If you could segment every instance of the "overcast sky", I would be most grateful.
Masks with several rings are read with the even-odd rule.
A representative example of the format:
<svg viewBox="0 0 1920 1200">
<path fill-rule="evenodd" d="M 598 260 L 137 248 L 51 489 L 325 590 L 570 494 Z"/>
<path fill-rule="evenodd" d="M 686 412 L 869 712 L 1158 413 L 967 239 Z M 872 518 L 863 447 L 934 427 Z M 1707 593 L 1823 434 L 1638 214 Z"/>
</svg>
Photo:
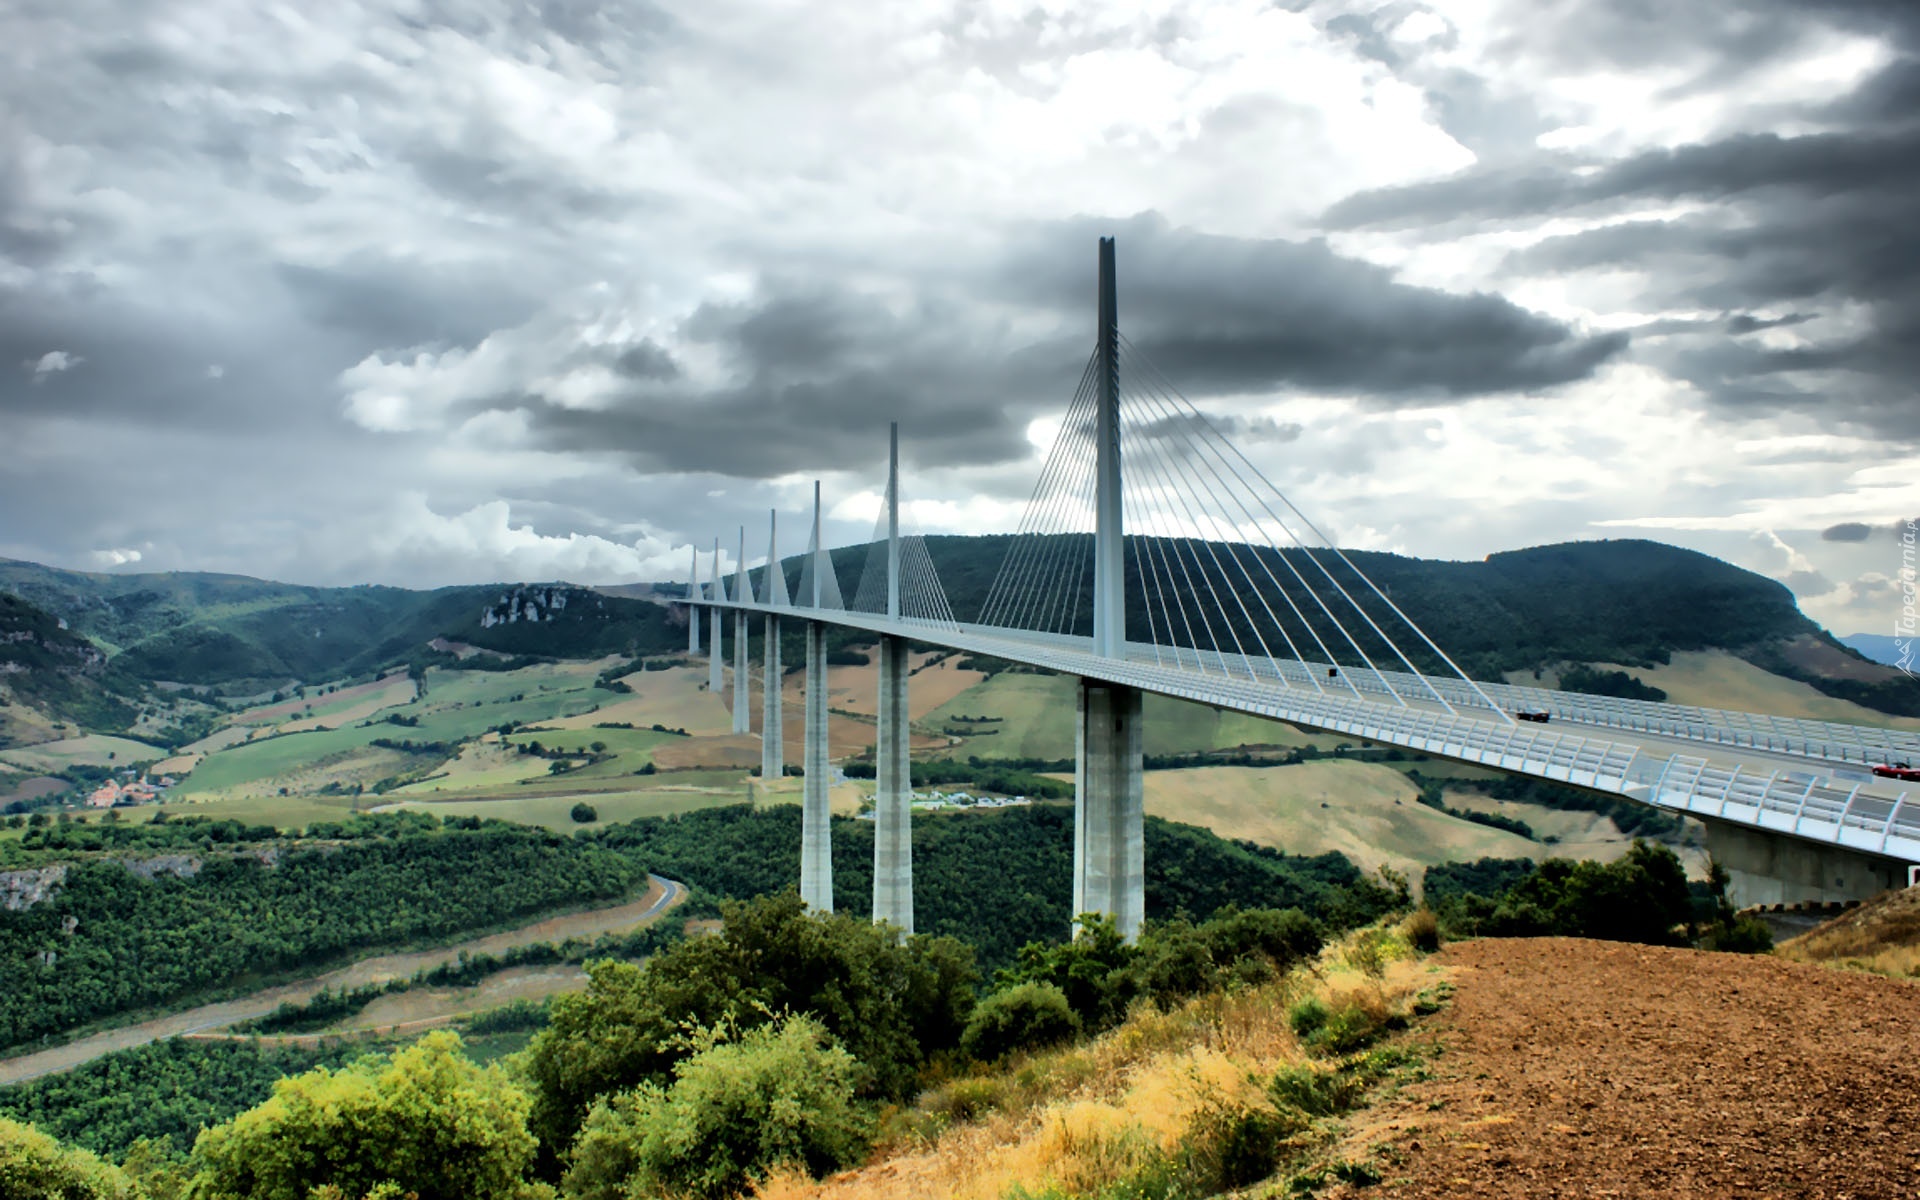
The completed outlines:
<svg viewBox="0 0 1920 1200">
<path fill-rule="evenodd" d="M 1246 442 L 1270 477 L 1344 544 L 1453 559 L 1567 539 L 1648 536 L 1702 549 L 1789 582 L 1807 611 L 1841 633 L 1892 629 L 1901 519 L 1920 514 L 1920 11 L 1911 0 L 1454 0 L 1424 3 L 615 3 L 365 0 L 323 3 L 13 0 L 0 9 L 0 554 L 95 570 L 225 570 L 310 583 L 684 578 L 688 546 L 749 524 L 750 558 L 764 553 L 766 510 L 779 507 L 794 552 L 815 477 L 824 479 L 833 542 L 865 540 L 878 501 L 888 419 L 901 421 L 913 520 L 926 532 L 1013 528 L 1091 343 L 1096 237 L 1118 237 L 1121 327 L 1195 403 L 1244 429 L 1286 432 Z"/>
</svg>

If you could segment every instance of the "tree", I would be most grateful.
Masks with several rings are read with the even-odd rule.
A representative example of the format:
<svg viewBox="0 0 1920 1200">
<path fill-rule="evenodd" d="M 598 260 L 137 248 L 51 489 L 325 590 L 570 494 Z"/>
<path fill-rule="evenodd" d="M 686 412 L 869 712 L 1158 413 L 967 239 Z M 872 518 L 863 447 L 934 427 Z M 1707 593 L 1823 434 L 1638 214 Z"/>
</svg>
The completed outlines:
<svg viewBox="0 0 1920 1200">
<path fill-rule="evenodd" d="M 1019 1051 L 1042 1048 L 1074 1037 L 1081 1027 L 1063 992 L 1052 984 L 1028 982 L 1000 990 L 981 1002 L 975 1009 L 961 1039 L 961 1051 L 971 1058 L 991 1063 Z"/>
<path fill-rule="evenodd" d="M 570 811 L 570 817 L 575 823 L 587 824 L 597 821 L 597 811 L 593 806 L 583 801 L 575 804 Z"/>
<path fill-rule="evenodd" d="M 423 1200 L 515 1200 L 540 1194 L 523 1180 L 536 1146 L 526 1127 L 528 1098 L 495 1067 L 478 1067 L 462 1054 L 459 1036 L 438 1030 L 389 1058 L 370 1056 L 337 1071 L 322 1068 L 281 1081 L 269 1101 L 201 1135 L 193 1151 L 196 1200 L 306 1200 L 315 1189 L 331 1186 L 344 1196 L 359 1198 L 389 1186 Z"/>
<path fill-rule="evenodd" d="M 570 1200 L 613 1200 L 661 1191 L 709 1200 L 740 1196 L 774 1167 L 798 1164 L 817 1177 L 859 1161 L 870 1138 L 871 1122 L 853 1099 L 859 1064 L 810 1017 L 794 1015 L 741 1034 L 737 1041 L 717 1042 L 711 1032 L 698 1037 L 706 1046 L 676 1066 L 671 1086 L 650 1083 L 595 1105 L 576 1145 L 563 1189 Z"/>
<path fill-rule="evenodd" d="M 139 1194 L 124 1172 L 85 1150 L 65 1146 L 35 1128 L 0 1117 L 0 1195 L 9 1200 L 137 1200 Z"/>
</svg>

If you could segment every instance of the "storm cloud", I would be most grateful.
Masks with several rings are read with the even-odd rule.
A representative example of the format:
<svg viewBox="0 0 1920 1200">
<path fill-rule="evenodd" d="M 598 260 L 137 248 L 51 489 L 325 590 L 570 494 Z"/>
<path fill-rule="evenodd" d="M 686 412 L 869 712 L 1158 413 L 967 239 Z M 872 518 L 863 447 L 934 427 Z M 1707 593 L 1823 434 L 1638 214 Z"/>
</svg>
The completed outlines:
<svg viewBox="0 0 1920 1200">
<path fill-rule="evenodd" d="M 24 0 L 0 18 L 0 554 L 118 570 L 217 568 L 320 582 L 439 582 L 550 575 L 616 580 L 684 572 L 687 548 L 805 504 L 824 478 L 832 541 L 870 530 L 888 421 L 901 422 L 915 519 L 931 530 L 1011 528 L 1092 348 L 1096 238 L 1118 238 L 1121 326 L 1132 347 L 1350 544 L 1460 557 L 1636 525 L 1795 580 L 1805 599 L 1867 622 L 1878 592 L 1828 582 L 1886 573 L 1885 544 L 1821 538 L 1853 523 L 1883 530 L 1919 503 L 1915 203 L 1920 197 L 1920 69 L 1911 4 L 1839 2 L 1393 4 L 1173 0 L 1035 11 L 955 0 L 918 9 L 801 10 L 743 0 L 598 8 L 490 0 L 364 0 L 304 9 L 227 0 L 162 0 L 133 16 L 115 0 Z"/>
</svg>

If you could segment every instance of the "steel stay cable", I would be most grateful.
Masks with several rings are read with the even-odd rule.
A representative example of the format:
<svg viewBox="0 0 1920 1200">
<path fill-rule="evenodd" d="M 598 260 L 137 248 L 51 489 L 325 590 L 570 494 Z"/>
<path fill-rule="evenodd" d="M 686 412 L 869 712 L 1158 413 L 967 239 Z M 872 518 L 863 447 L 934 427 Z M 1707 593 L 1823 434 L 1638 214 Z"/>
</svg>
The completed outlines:
<svg viewBox="0 0 1920 1200">
<path fill-rule="evenodd" d="M 1177 480 L 1178 464 L 1168 461 L 1172 455 L 1165 438 L 1153 439 L 1141 438 L 1155 447 L 1157 452 L 1151 461 L 1160 479 L 1167 484 L 1167 492 L 1177 500 L 1196 530 L 1200 529 L 1200 523 L 1194 515 L 1193 509 L 1186 496 L 1173 484 Z M 1199 561 L 1197 552 L 1191 552 L 1191 541 L 1196 539 L 1189 539 L 1189 548 L 1206 584 L 1215 608 L 1219 611 L 1229 635 L 1251 678 L 1257 679 L 1258 675 L 1231 619 L 1231 615 L 1219 601 L 1218 592 L 1214 585 L 1212 576 Z M 1208 554 L 1220 572 L 1223 582 L 1229 582 L 1225 572 L 1211 546 L 1202 539 L 1208 550 Z M 1216 653 L 1221 652 L 1216 641 Z M 1223 673 L 1227 673 L 1223 661 L 1222 667 Z M 1168 513 L 1170 520 L 1174 514 Z"/>
<path fill-rule="evenodd" d="M 1365 664 L 1368 670 L 1372 672 L 1376 679 L 1387 692 L 1392 695 L 1399 704 L 1405 707 L 1407 703 L 1405 700 L 1385 677 L 1385 676 L 1353 635 L 1332 611 L 1323 598 L 1318 595 L 1300 574 L 1285 557 L 1283 552 L 1281 556 L 1283 563 L 1286 564 L 1296 577 L 1308 591 L 1314 599 L 1328 619 L 1333 622 L 1336 628 L 1360 657 Z M 1205 420 L 1204 416 L 1200 414 L 1189 405 L 1190 414 L 1181 412 L 1179 406 L 1174 404 L 1171 400 L 1163 397 L 1163 399 L 1170 409 L 1170 415 L 1175 419 L 1181 419 L 1190 415 L 1199 419 L 1191 423 L 1198 427 L 1204 434 L 1211 431 L 1210 426 Z M 1242 501 L 1224 478 L 1220 476 L 1217 468 L 1214 468 L 1212 464 L 1202 457 L 1201 461 L 1207 465 L 1209 469 L 1221 483 L 1222 487 L 1226 489 L 1229 497 L 1234 499 L 1236 503 L 1240 505 L 1243 512 L 1252 519 L 1253 514 L 1247 507 L 1243 499 Z M 1290 537 L 1305 550 L 1307 549 L 1297 536 L 1293 535 L 1290 529 L 1282 522 L 1280 522 L 1283 529 L 1287 531 Z M 1343 676 L 1349 687 L 1355 694 L 1358 698 L 1358 690 L 1350 678 Z M 1329 580 L 1334 583 L 1335 588 L 1339 590 L 1339 585 L 1337 581 L 1332 580 L 1329 574 Z M 1310 561 L 1314 561 L 1316 566 L 1319 566 L 1317 560 L 1313 560 L 1310 552 L 1308 556 Z M 1390 639 L 1386 639 L 1390 648 L 1396 649 L 1393 645 Z M 1202 446 L 1207 445 L 1203 438 L 1198 442 Z M 1258 528 L 1258 522 L 1256 517 L 1254 521 L 1255 528 Z M 1349 604 L 1353 603 L 1351 597 L 1347 597 Z M 1322 573 L 1327 574 L 1324 567 L 1321 567 Z M 1362 617 L 1367 616 L 1362 609 Z M 1341 589 L 1343 597 L 1345 594 L 1344 589 Z M 1332 657 L 1329 653 L 1329 659 L 1331 664 Z M 1278 521 L 1277 514 L 1274 519 Z M 1324 642 L 1321 647 L 1324 649 Z M 1446 703 L 1442 700 L 1443 705 Z M 1377 628 L 1375 632 L 1379 632 Z"/>
<path fill-rule="evenodd" d="M 1246 606 L 1238 588 L 1233 586 L 1232 577 L 1220 561 L 1218 553 L 1214 548 L 1215 540 L 1204 540 L 1205 528 L 1201 519 L 1195 515 L 1195 506 L 1189 502 L 1193 481 L 1189 481 L 1186 491 L 1175 490 L 1197 533 L 1201 534 L 1207 547 L 1209 556 L 1219 570 L 1222 582 L 1234 599 L 1249 628 L 1249 632 L 1257 642 L 1263 654 L 1271 665 L 1275 662 L 1274 656 L 1250 611 Z M 1229 536 L 1220 537 L 1223 523 L 1217 514 L 1204 505 L 1198 505 L 1199 513 L 1213 525 L 1217 541 L 1225 546 L 1229 557 L 1240 571 L 1243 580 L 1258 593 L 1258 588 L 1234 551 L 1234 541 L 1231 528 L 1226 529 Z M 1162 454 L 1173 474 L 1176 482 L 1186 477 L 1181 465 L 1170 449 L 1164 449 Z M 1250 677 L 1258 678 L 1249 658 L 1247 662 Z M 1235 632 L 1236 646 L 1241 648 L 1243 659 L 1248 657 Z M 1229 631 L 1233 633 L 1230 615 L 1225 613 L 1223 608 L 1223 615 L 1229 625 Z M 1283 687 L 1292 687 L 1281 675 L 1280 680 Z M 1218 504 L 1218 498 L 1208 489 L 1209 496 Z M 1149 402 L 1137 399 L 1136 407 L 1140 404 Z M 1159 439 L 1164 445 L 1171 439 Z M 1273 615 L 1268 607 L 1269 619 Z M 1165 426 L 1166 422 L 1162 420 L 1160 424 Z"/>
<path fill-rule="evenodd" d="M 1299 620 L 1309 636 L 1320 649 L 1330 667 L 1337 666 L 1337 661 L 1318 630 L 1279 580 L 1275 576 L 1264 558 L 1256 552 L 1252 555 L 1274 588 Z M 1348 641 L 1353 645 L 1353 640 L 1328 609 L 1326 605 L 1284 553 L 1269 545 L 1283 566 L 1286 567 L 1307 594 Z M 1220 478 L 1216 469 L 1207 464 L 1210 471 L 1233 498 L 1247 516 L 1252 517 L 1244 502 L 1233 496 L 1233 492 L 1224 479 Z M 1340 672 L 1339 677 L 1341 681 L 1354 696 L 1356 700 L 1364 700 L 1350 676 Z M 1319 681 L 1318 673 L 1310 669 L 1306 673 L 1309 681 L 1313 683 L 1317 692 L 1324 696 L 1327 690 Z M 1286 634 L 1284 625 L 1281 625 L 1282 633 L 1291 647 L 1294 645 L 1290 635 Z M 1300 656 L 1298 660 L 1305 669 L 1306 665 L 1304 657 Z M 1259 529 L 1259 522 L 1254 518 L 1253 525 L 1255 529 Z"/>
<path fill-rule="evenodd" d="M 1070 482 L 1073 432 L 1091 396 L 1094 362 L 1091 356 L 1045 464 L 1041 478 L 1023 516 L 1020 534 L 1001 572 L 1006 584 L 1001 603 L 985 621 L 1025 628 L 1029 619 L 1037 589 L 1043 586 L 1048 575 L 1037 564 L 1055 548 L 1049 543 L 1061 495 Z"/>
<path fill-rule="evenodd" d="M 1071 427 L 1074 414 L 1091 388 L 1097 355 L 1090 355 L 1069 405 L 1067 418 L 1049 451 L 1039 478 L 1026 506 L 1012 546 L 991 587 L 981 618 L 983 624 L 994 624 L 993 617 L 1002 613 L 1010 605 L 1014 579 L 1018 579 L 1018 563 L 1029 555 L 1033 543 L 1028 539 L 1043 514 L 1042 497 L 1057 485 L 1058 460 L 1063 451 L 1063 440 Z"/>
<path fill-rule="evenodd" d="M 1182 597 L 1186 594 L 1192 594 L 1196 602 L 1194 608 L 1199 611 L 1202 626 L 1208 634 L 1208 648 L 1215 653 L 1223 674 L 1227 674 L 1223 660 L 1219 654 L 1219 640 L 1208 621 L 1206 612 L 1198 603 L 1198 588 L 1194 585 L 1185 561 L 1179 554 L 1180 540 L 1156 529 L 1156 540 L 1164 557 L 1171 548 L 1173 563 L 1179 567 L 1181 576 L 1187 581 L 1184 591 L 1176 586 L 1174 590 L 1195 656 L 1196 667 L 1205 674 L 1205 661 Z M 1155 475 L 1151 465 L 1153 460 L 1149 457 L 1149 476 Z M 1158 490 L 1151 480 L 1148 486 L 1150 490 Z M 1170 579 L 1173 573 L 1171 565 L 1168 569 Z"/>
<path fill-rule="evenodd" d="M 1272 484 L 1241 450 L 1218 432 L 1190 400 L 1186 399 L 1142 353 L 1136 353 L 1136 362 L 1157 378 L 1199 418 L 1206 433 L 1227 447 L 1239 461 L 1265 488 L 1273 493 L 1361 579 L 1427 647 L 1437 655 L 1493 710 L 1500 713 L 1508 725 L 1514 724 L 1513 717 L 1491 701 L 1477 683 L 1470 677 L 1409 617 L 1338 547 L 1299 509 L 1283 491 Z M 1453 707 L 1412 663 L 1392 639 L 1385 634 L 1359 604 L 1348 595 L 1348 599 L 1409 669 L 1450 713 L 1459 715 Z M 1328 578 L 1345 596 L 1346 592 L 1297 536 L 1295 540 Z M 1223 453 L 1222 458 L 1246 488 L 1257 497 L 1259 493 L 1244 477 L 1238 468 Z M 1280 520 L 1277 514 L 1273 514 L 1276 521 Z M 1282 520 L 1282 527 L 1287 528 Z"/>
</svg>

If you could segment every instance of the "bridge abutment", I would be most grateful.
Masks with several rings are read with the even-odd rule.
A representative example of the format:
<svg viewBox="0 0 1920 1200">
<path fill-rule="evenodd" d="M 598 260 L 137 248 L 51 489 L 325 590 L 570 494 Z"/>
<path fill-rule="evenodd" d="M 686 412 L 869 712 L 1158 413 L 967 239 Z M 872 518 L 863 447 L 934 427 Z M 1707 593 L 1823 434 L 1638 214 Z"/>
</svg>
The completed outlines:
<svg viewBox="0 0 1920 1200">
<path fill-rule="evenodd" d="M 1112 916 L 1122 936 L 1130 943 L 1137 937 L 1144 913 L 1143 695 L 1136 689 L 1082 678 L 1078 694 L 1073 913 L 1096 912 Z"/>
<path fill-rule="evenodd" d="M 1711 818 L 1701 818 L 1706 828 L 1706 843 L 1711 856 L 1729 873 L 1728 897 L 1736 908 L 1773 904 L 1823 903 L 1865 900 L 1885 890 L 1906 886 L 1907 863 L 1838 846 L 1820 844 Z"/>
<path fill-rule="evenodd" d="M 875 923 L 888 923 L 911 935 L 914 927 L 912 857 L 907 644 L 904 638 L 882 635 L 879 646 L 878 728 L 876 750 L 875 845 L 872 912 Z"/>
<path fill-rule="evenodd" d="M 784 753 L 781 697 L 784 672 L 781 655 L 779 618 L 768 614 L 764 623 L 764 665 L 762 751 L 761 771 L 763 782 L 770 784 L 784 776 Z"/>
<path fill-rule="evenodd" d="M 803 802 L 800 893 L 803 902 L 818 912 L 833 912 L 828 746 L 828 685 L 824 623 L 808 620 L 805 640 L 806 700 L 805 705 Z"/>
</svg>

